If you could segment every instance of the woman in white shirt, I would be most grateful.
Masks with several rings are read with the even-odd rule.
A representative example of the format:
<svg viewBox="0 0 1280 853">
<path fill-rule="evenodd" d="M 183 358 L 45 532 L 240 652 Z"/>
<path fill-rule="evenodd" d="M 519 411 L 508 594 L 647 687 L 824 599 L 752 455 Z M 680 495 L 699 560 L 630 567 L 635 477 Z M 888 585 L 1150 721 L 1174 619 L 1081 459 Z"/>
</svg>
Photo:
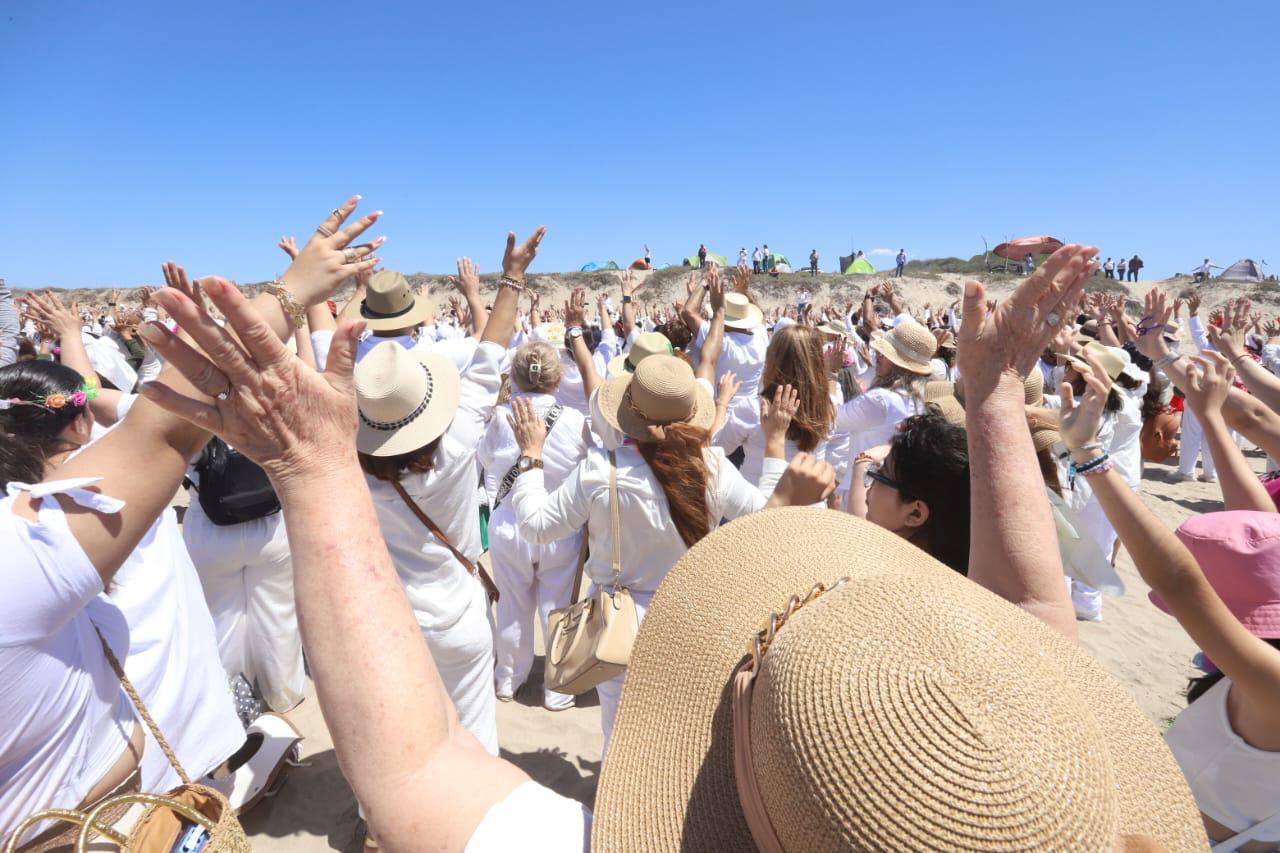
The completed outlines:
<svg viewBox="0 0 1280 853">
<path fill-rule="evenodd" d="M 874 335 L 870 343 L 874 356 L 875 378 L 871 388 L 836 409 L 833 433 L 847 433 L 850 437 L 849 454 L 854 458 L 867 449 L 888 443 L 902 419 L 925 412 L 924 389 L 932 373 L 931 360 L 937 350 L 937 341 L 927 328 L 911 320 L 903 320 L 887 333 Z M 849 490 L 850 484 L 846 482 L 843 489 Z"/>
<path fill-rule="evenodd" d="M 633 373 L 613 378 L 601 386 L 596 399 L 600 415 L 610 428 L 626 437 L 613 453 L 594 447 L 554 492 L 548 493 L 540 464 L 545 445 L 545 427 L 530 405 L 521 400 L 513 407 L 515 433 L 527 465 L 513 487 L 510 498 L 521 534 L 534 542 L 552 542 L 587 525 L 591 544 L 584 572 L 595 588 L 628 588 L 641 618 L 661 580 L 683 553 L 724 519 L 733 519 L 765 507 L 767 501 L 760 491 L 772 492 L 788 466 L 782 457 L 786 431 L 799 402 L 794 389 L 780 388 L 772 406 L 766 401 L 762 425 L 767 437 L 761 489 L 754 487 L 728 462 L 722 449 L 708 446 L 715 405 L 686 363 L 673 356 L 653 355 L 642 361 Z M 598 686 L 606 752 L 622 687 L 623 675 Z M 614 578 L 609 475 L 617 467 L 617 493 L 621 518 L 620 573 Z M 805 454 L 797 454 L 798 465 L 823 465 Z"/>
<path fill-rule="evenodd" d="M 544 638 L 547 634 L 547 616 L 553 610 L 567 605 L 582 543 L 581 530 L 547 544 L 537 544 L 519 536 L 509 492 L 519 471 L 517 464 L 520 451 L 508 418 L 512 406 L 503 404 L 494 409 L 476 455 L 485 473 L 485 489 L 493 510 L 488 529 L 495 581 L 501 593 L 496 609 L 496 698 L 508 702 L 529 675 L 534 655 L 534 616 L 536 612 Z M 562 362 L 554 349 L 545 341 L 530 341 L 517 350 L 511 361 L 512 399 L 530 401 L 537 416 L 553 422 L 546 441 L 543 458 L 547 487 L 556 489 L 587 453 L 586 420 L 576 409 L 558 404 L 553 396 L 560 382 Z M 574 696 L 543 689 L 543 706 L 552 711 L 573 707 Z"/>
<path fill-rule="evenodd" d="M 771 399 L 778 388 L 788 384 L 798 392 L 799 407 L 787 431 L 784 458 L 789 461 L 797 452 L 811 453 L 821 459 L 826 459 L 827 443 L 834 417 L 835 408 L 825 363 L 821 333 L 811 327 L 791 325 L 775 333 L 768 346 L 760 386 L 759 397 Z M 742 445 L 746 454 L 740 472 L 752 484 L 760 487 L 764 463 L 765 437 L 761 429 L 760 406 L 731 405 L 725 424 L 713 437 L 713 443 L 729 454 Z"/>
</svg>

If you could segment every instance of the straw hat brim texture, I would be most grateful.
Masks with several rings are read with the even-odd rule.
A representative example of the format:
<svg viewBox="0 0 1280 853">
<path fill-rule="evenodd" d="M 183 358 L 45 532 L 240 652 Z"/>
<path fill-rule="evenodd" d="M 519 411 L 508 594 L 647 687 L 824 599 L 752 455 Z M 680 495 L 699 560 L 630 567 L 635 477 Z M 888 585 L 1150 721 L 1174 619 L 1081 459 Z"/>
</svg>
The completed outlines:
<svg viewBox="0 0 1280 853">
<path fill-rule="evenodd" d="M 753 303 L 747 304 L 747 317 L 739 319 L 732 319 L 726 318 L 724 324 L 727 329 L 739 331 L 750 331 L 763 324 L 763 313 L 761 309 Z"/>
<path fill-rule="evenodd" d="M 367 423 L 363 417 L 358 422 L 357 447 L 360 452 L 379 457 L 401 455 L 425 446 L 439 437 L 448 429 L 456 413 L 460 397 L 460 376 L 457 367 L 448 356 L 437 353 L 408 350 L 409 355 L 429 371 L 432 383 L 430 399 L 422 413 L 404 425 L 392 430 L 375 428 Z"/>
<path fill-rule="evenodd" d="M 627 392 L 634 375 L 625 372 L 606 381 L 598 390 L 598 402 L 601 414 L 610 426 L 635 439 L 649 440 L 649 424 L 631 408 Z M 713 399 L 701 382 L 695 382 L 694 410 L 688 424 L 708 431 L 714 420 L 715 408 Z"/>
<path fill-rule="evenodd" d="M 405 313 L 391 317 L 375 316 L 370 313 L 366 304 L 362 299 L 352 318 L 366 321 L 366 328 L 373 331 L 382 331 L 402 329 L 416 326 L 424 321 L 431 313 L 431 304 L 428 298 L 415 294 L 415 302 L 412 308 Z"/>
<path fill-rule="evenodd" d="M 761 511 L 718 528 L 692 548 L 672 569 L 653 598 L 633 651 L 595 803 L 592 850 L 754 850 L 735 785 L 731 679 L 763 621 L 817 583 L 851 579 L 797 612 L 776 634 L 751 695 L 752 768 L 772 827 L 785 850 L 904 849 L 995 850 L 1051 849 L 1110 850 L 1123 836 L 1147 836 L 1171 850 L 1204 849 L 1204 829 L 1186 782 L 1159 733 L 1120 684 L 1081 649 L 1037 619 L 947 568 L 895 534 L 850 515 L 807 507 Z"/>
<path fill-rule="evenodd" d="M 894 364 L 910 372 L 929 376 L 932 372 L 932 366 L 929 359 L 923 361 L 907 360 L 894 346 L 885 333 L 878 335 L 873 335 L 869 345 L 881 355 Z"/>
</svg>

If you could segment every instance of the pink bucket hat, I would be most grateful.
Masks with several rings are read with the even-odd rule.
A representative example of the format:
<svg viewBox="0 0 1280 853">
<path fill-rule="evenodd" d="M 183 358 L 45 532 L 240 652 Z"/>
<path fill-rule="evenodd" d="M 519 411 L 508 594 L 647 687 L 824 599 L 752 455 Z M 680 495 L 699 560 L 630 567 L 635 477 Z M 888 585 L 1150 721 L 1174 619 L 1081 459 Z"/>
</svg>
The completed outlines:
<svg viewBox="0 0 1280 853">
<path fill-rule="evenodd" d="M 1207 514 L 1189 519 L 1175 533 L 1196 559 L 1209 582 L 1230 610 L 1249 632 L 1263 639 L 1280 638 L 1280 515 L 1255 511 L 1228 511 Z M 1153 604 L 1166 613 L 1171 612 L 1163 599 L 1153 591 L 1149 595 Z"/>
</svg>

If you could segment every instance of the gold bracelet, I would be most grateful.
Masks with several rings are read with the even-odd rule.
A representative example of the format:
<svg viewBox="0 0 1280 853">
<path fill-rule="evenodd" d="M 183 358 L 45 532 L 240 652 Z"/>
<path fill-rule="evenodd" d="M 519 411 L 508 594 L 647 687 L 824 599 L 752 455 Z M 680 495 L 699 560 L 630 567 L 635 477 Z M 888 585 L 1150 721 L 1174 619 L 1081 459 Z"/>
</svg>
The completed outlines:
<svg viewBox="0 0 1280 853">
<path fill-rule="evenodd" d="M 305 310 L 292 293 L 285 288 L 282 280 L 277 279 L 264 286 L 264 291 L 277 298 L 286 315 L 291 321 L 295 329 L 300 329 L 305 323 Z"/>
<path fill-rule="evenodd" d="M 500 277 L 499 287 L 510 287 L 518 292 L 522 292 L 526 289 L 522 280 L 505 274 Z"/>
</svg>

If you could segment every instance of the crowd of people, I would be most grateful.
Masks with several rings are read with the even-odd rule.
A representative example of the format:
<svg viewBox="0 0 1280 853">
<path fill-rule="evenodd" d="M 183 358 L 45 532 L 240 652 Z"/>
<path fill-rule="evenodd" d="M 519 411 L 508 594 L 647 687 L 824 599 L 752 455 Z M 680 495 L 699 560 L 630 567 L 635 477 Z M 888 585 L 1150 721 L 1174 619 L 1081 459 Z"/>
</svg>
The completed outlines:
<svg viewBox="0 0 1280 853">
<path fill-rule="evenodd" d="M 1132 258 L 1127 260 L 1122 256 L 1117 262 L 1108 256 L 1101 266 L 1105 278 L 1120 281 L 1135 282 L 1139 281 L 1139 272 L 1146 265 L 1136 253 Z"/>
<path fill-rule="evenodd" d="M 299 737 L 288 718 L 310 674 L 341 765 L 367 822 L 369 850 L 663 849 L 1275 849 L 1280 842 L 1280 524 L 1272 482 L 1251 472 L 1242 442 L 1280 459 L 1280 329 L 1240 300 L 1201 318 L 1201 303 L 1151 290 L 1140 313 L 1087 287 L 1100 265 L 1093 247 L 1065 245 L 998 302 L 972 280 L 952 305 L 913 305 L 887 281 L 848 304 L 762 308 L 748 266 L 692 270 L 682 303 L 643 304 L 644 272 L 620 272 L 616 289 L 547 306 L 528 272 L 546 232 L 507 237 L 496 288 L 483 289 L 477 264 L 460 257 L 447 309 L 380 264 L 381 238 L 365 239 L 382 212 L 356 215 L 358 196 L 333 209 L 302 245 L 283 237 L 289 269 L 251 297 L 229 282 L 164 264 L 166 287 L 85 311 L 53 294 L 0 295 L 0 546 L 5 550 L 0 753 L 0 832 L 22 851 L 68 846 L 76 834 L 46 810 L 89 810 L 120 792 L 210 788 L 243 813 L 284 779 Z M 496 704 L 513 699 L 544 652 L 543 708 L 572 708 L 583 683 L 551 676 L 584 649 L 554 646 L 567 635 L 605 661 L 577 620 L 627 640 L 629 656 L 597 677 L 604 759 L 593 810 L 543 787 L 500 755 Z M 1104 596 L 1124 590 L 1113 564 L 1123 545 L 1153 597 L 1202 650 L 1204 675 L 1191 682 L 1187 707 L 1163 734 L 1077 642 L 1077 620 L 1102 620 Z M 1183 474 L 1220 484 L 1223 505 L 1167 530 L 1138 498 L 1144 461 L 1179 456 Z M 170 505 L 184 483 L 192 498 L 181 527 Z M 352 279 L 356 290 L 342 306 L 333 296 Z"/>
</svg>

